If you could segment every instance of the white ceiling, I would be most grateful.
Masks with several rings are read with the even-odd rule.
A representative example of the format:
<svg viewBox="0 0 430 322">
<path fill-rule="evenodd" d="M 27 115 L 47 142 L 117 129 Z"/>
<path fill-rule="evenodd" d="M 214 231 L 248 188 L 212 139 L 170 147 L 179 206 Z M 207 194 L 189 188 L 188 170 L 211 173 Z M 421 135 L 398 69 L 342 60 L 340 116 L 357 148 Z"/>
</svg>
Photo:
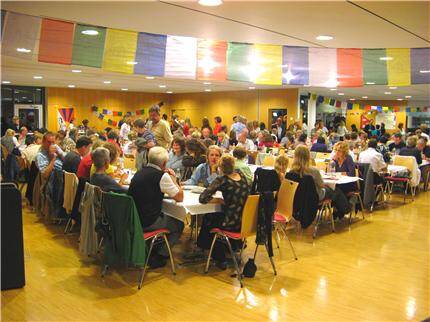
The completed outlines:
<svg viewBox="0 0 430 322">
<path fill-rule="evenodd" d="M 220 7 L 202 7 L 195 1 L 171 2 L 150 1 L 132 2 L 117 2 L 103 1 L 90 2 L 26 1 L 2 1 L 2 9 L 24 13 L 116 28 L 159 33 L 236 41 L 308 46 L 373 48 L 400 47 L 430 47 L 430 1 L 355 2 L 362 9 L 346 1 L 283 2 L 244 1 L 225 1 Z M 170 90 L 176 93 L 185 92 L 199 92 L 209 87 L 214 91 L 245 90 L 253 84 L 233 82 L 215 82 L 207 87 L 200 81 L 164 79 L 147 80 L 143 76 L 112 73 L 93 68 L 47 64 L 20 60 L 16 58 L 1 56 L 2 80 L 8 80 L 14 84 L 65 87 L 71 83 L 77 87 L 119 90 L 125 88 L 134 91 L 164 92 Z M 426 85 L 414 85 L 391 90 L 392 95 L 385 95 L 386 86 L 366 86 L 362 88 L 338 89 L 347 96 L 361 97 L 367 96 L 371 99 L 393 99 L 410 95 L 419 100 L 430 100 L 430 87 Z M 316 35 L 325 34 L 335 36 L 334 40 L 323 42 L 315 40 Z M 317 88 L 303 88 L 303 90 L 326 94 L 334 94 L 329 89 Z M 73 68 L 81 69 L 82 73 L 78 74 L 70 73 Z M 43 80 L 33 80 L 33 75 L 43 75 Z M 255 86 L 259 88 L 281 88 L 274 86 Z M 159 84 L 167 84 L 167 89 L 158 88 Z M 108 85 L 102 83 L 104 79 L 113 81 Z"/>
</svg>

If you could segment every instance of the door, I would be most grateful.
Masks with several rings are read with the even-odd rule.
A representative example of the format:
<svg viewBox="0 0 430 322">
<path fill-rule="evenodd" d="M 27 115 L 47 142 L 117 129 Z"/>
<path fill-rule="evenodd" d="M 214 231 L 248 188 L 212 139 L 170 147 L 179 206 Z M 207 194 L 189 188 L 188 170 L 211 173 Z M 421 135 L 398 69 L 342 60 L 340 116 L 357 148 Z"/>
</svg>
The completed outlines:
<svg viewBox="0 0 430 322">
<path fill-rule="evenodd" d="M 20 124 L 27 127 L 31 130 L 42 127 L 43 121 L 43 105 L 39 104 L 14 104 L 14 114 L 19 116 L 20 120 Z"/>
<path fill-rule="evenodd" d="M 281 117 L 283 121 L 284 119 L 284 117 L 287 116 L 287 109 L 277 108 L 273 109 L 269 109 L 269 122 L 267 126 L 268 129 L 270 130 L 271 125 L 275 123 L 276 123 L 277 118 Z"/>
</svg>

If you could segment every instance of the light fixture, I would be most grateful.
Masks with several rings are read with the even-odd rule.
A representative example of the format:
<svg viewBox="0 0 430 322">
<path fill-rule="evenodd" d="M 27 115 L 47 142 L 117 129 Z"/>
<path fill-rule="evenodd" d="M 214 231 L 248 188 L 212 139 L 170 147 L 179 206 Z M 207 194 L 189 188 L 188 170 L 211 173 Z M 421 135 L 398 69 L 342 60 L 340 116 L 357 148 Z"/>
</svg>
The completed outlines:
<svg viewBox="0 0 430 322">
<path fill-rule="evenodd" d="M 393 57 L 386 56 L 378 58 L 382 61 L 389 61 L 393 60 Z"/>
<path fill-rule="evenodd" d="M 338 93 L 338 95 L 343 96 L 345 94 L 343 93 Z"/>
<path fill-rule="evenodd" d="M 164 85 L 159 85 L 159 88 L 166 88 L 168 86 Z"/>
<path fill-rule="evenodd" d="M 128 91 L 128 88 L 121 88 L 121 91 Z"/>
<path fill-rule="evenodd" d="M 41 79 L 44 77 L 40 76 L 33 76 L 33 79 Z"/>
<path fill-rule="evenodd" d="M 375 82 L 366 82 L 366 85 L 375 85 Z"/>
<path fill-rule="evenodd" d="M 362 96 L 363 99 L 367 99 L 369 97 L 367 96 Z"/>
<path fill-rule="evenodd" d="M 209 89 L 205 89 L 205 92 L 211 92 L 213 90 Z"/>
<path fill-rule="evenodd" d="M 430 70 L 420 70 L 420 73 L 430 73 Z"/>
<path fill-rule="evenodd" d="M 74 69 L 73 68 L 72 73 L 80 73 L 83 71 L 78 69 Z"/>
<path fill-rule="evenodd" d="M 355 101 L 355 98 L 351 98 L 348 100 L 352 101 Z"/>
<path fill-rule="evenodd" d="M 17 48 L 16 50 L 19 52 L 24 53 L 28 53 L 32 51 L 30 49 L 22 48 Z"/>
<path fill-rule="evenodd" d="M 401 98 L 397 98 L 398 101 L 402 101 L 404 99 Z"/>
<path fill-rule="evenodd" d="M 108 81 L 103 81 L 104 84 L 111 84 L 111 81 L 107 80 Z"/>
<path fill-rule="evenodd" d="M 165 93 L 169 94 L 173 94 L 173 92 L 172 91 L 168 91 Z"/>
<path fill-rule="evenodd" d="M 394 90 L 398 88 L 396 86 L 392 86 L 388 88 L 392 90 Z"/>
<path fill-rule="evenodd" d="M 218 6 L 222 4 L 223 3 L 222 0 L 199 0 L 198 3 L 203 6 Z"/>
<path fill-rule="evenodd" d="M 135 61 L 127 61 L 127 65 L 135 65 L 139 63 Z"/>
<path fill-rule="evenodd" d="M 302 86 L 306 87 L 310 87 L 312 85 L 306 84 Z"/>
<path fill-rule="evenodd" d="M 70 88 L 75 88 L 75 85 L 71 84 L 67 86 Z"/>
<path fill-rule="evenodd" d="M 326 35 L 320 35 L 315 38 L 318 40 L 325 41 L 332 40 L 333 38 L 332 36 Z"/>
<path fill-rule="evenodd" d="M 390 92 L 384 92 L 384 94 L 389 95 L 392 93 Z"/>
<path fill-rule="evenodd" d="M 151 80 L 155 78 L 156 77 L 150 76 L 146 76 L 145 78 L 149 80 Z"/>
<path fill-rule="evenodd" d="M 100 33 L 96 30 L 91 30 L 92 29 L 88 30 L 83 30 L 81 33 L 85 35 L 87 35 L 94 36 L 99 34 Z"/>
<path fill-rule="evenodd" d="M 332 91 L 336 91 L 338 89 L 334 88 L 329 89 Z"/>
<path fill-rule="evenodd" d="M 254 90 L 256 88 L 252 86 L 249 87 L 250 90 Z"/>
<path fill-rule="evenodd" d="M 211 85 L 211 82 L 203 82 L 204 85 Z"/>
<path fill-rule="evenodd" d="M 404 97 L 407 99 L 408 99 L 412 97 L 413 96 L 408 95 Z"/>
<path fill-rule="evenodd" d="M 9 84 L 12 82 L 8 81 L 2 81 L 2 84 Z"/>
</svg>

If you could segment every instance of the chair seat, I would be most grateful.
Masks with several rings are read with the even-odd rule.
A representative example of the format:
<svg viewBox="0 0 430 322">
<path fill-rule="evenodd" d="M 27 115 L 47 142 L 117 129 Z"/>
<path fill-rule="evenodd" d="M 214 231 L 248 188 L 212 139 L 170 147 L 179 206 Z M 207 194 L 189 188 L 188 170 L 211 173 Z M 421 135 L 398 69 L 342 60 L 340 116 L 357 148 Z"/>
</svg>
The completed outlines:
<svg viewBox="0 0 430 322">
<path fill-rule="evenodd" d="M 238 239 L 238 240 L 242 239 L 241 236 L 240 232 L 232 232 L 224 230 L 222 230 L 218 228 L 215 228 L 211 230 L 211 233 L 219 233 L 224 235 L 228 237 L 229 238 L 234 239 Z"/>
<path fill-rule="evenodd" d="M 144 238 L 145 240 L 150 239 L 159 234 L 162 233 L 168 234 L 170 231 L 167 229 L 158 229 L 160 230 L 156 230 L 149 232 L 144 232 Z"/>
<path fill-rule="evenodd" d="M 409 178 L 397 177 L 387 176 L 389 177 L 385 177 L 385 179 L 390 181 L 405 182 L 409 181 Z"/>
<path fill-rule="evenodd" d="M 275 212 L 274 215 L 274 222 L 279 222 L 286 223 L 287 221 L 285 217 Z"/>
</svg>

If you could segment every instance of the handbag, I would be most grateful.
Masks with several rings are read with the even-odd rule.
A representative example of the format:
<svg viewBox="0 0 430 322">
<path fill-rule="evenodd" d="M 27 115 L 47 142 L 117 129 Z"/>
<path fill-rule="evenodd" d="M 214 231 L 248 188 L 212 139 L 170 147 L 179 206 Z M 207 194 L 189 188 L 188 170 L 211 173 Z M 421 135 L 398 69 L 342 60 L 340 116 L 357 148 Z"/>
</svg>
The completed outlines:
<svg viewBox="0 0 430 322">
<path fill-rule="evenodd" d="M 257 267 L 254 259 L 250 258 L 245 265 L 242 272 L 243 276 L 248 278 L 252 278 L 255 276 L 257 269 Z"/>
</svg>

